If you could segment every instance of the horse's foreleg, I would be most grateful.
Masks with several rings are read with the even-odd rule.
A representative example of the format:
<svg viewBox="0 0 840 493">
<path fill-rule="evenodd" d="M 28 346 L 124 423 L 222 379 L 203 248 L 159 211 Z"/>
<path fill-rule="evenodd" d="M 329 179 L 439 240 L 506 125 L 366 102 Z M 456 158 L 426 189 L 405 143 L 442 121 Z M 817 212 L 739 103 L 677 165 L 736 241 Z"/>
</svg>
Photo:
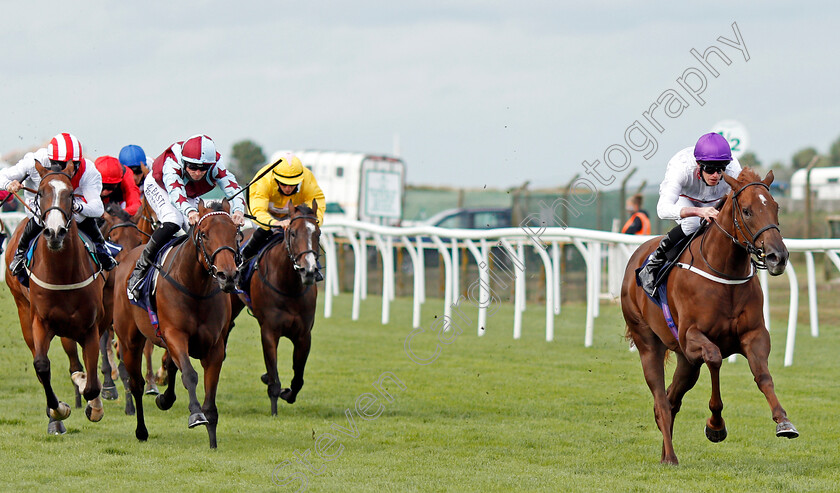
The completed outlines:
<svg viewBox="0 0 840 493">
<path fill-rule="evenodd" d="M 294 375 L 289 389 L 284 389 L 281 393 L 281 397 L 290 404 L 294 403 L 297 395 L 303 386 L 304 382 L 304 371 L 310 350 L 311 342 L 311 333 L 307 331 L 304 335 L 300 336 L 298 340 L 293 342 L 294 346 L 293 353 L 293 367 Z"/>
<path fill-rule="evenodd" d="M 97 363 L 100 348 L 97 328 L 95 326 L 89 328 L 83 347 L 83 356 L 87 367 L 95 369 L 91 374 L 87 376 L 86 384 L 83 390 L 83 396 L 88 402 L 85 412 L 88 419 L 93 422 L 97 422 L 101 420 L 104 414 L 104 410 L 100 398 L 101 384 L 95 370 Z"/>
<path fill-rule="evenodd" d="M 109 358 L 108 351 L 111 339 L 111 334 L 110 330 L 103 330 L 99 342 L 99 350 L 101 357 L 101 372 L 103 376 L 103 382 L 101 394 L 102 398 L 108 400 L 116 400 L 118 397 L 118 392 L 114 383 L 112 373 L 113 369 Z"/>
<path fill-rule="evenodd" d="M 63 350 L 67 354 L 69 362 L 69 371 L 71 376 L 71 380 L 74 382 L 75 404 L 75 408 L 81 408 L 81 389 L 78 384 L 80 382 L 84 385 L 86 378 L 85 370 L 79 358 L 78 353 L 77 345 L 74 340 L 67 338 L 60 338 Z"/>
<path fill-rule="evenodd" d="M 705 362 L 710 371 L 711 393 L 709 408 L 712 414 L 707 421 L 705 433 L 708 439 L 713 442 L 723 441 L 727 435 L 725 422 L 722 416 L 723 404 L 720 392 L 719 372 L 722 362 L 722 357 L 719 347 L 713 343 L 699 329 L 689 329 L 686 333 L 686 342 L 685 355 L 689 362 Z"/>
<path fill-rule="evenodd" d="M 661 462 L 668 464 L 679 464 L 673 447 L 671 430 L 673 421 L 671 406 L 666 395 L 664 371 L 664 362 L 666 347 L 660 343 L 641 343 L 637 339 L 636 344 L 639 351 L 641 361 L 646 382 L 654 398 L 654 414 L 656 423 L 663 436 L 663 441 Z"/>
<path fill-rule="evenodd" d="M 175 389 L 176 387 L 176 377 L 178 369 L 174 361 L 171 357 L 168 351 L 165 351 L 164 358 L 162 362 L 163 366 L 161 368 L 166 375 L 167 381 L 167 387 L 163 394 L 159 394 L 156 398 L 155 401 L 158 408 L 165 411 L 171 408 L 176 399 Z"/>
<path fill-rule="evenodd" d="M 51 377 L 50 362 L 47 356 L 53 334 L 47 330 L 39 319 L 35 318 L 32 322 L 32 331 L 34 350 L 33 364 L 36 374 L 44 389 L 45 393 L 49 416 L 55 420 L 65 420 L 70 414 L 70 407 L 65 403 L 59 401 L 51 386 Z"/>
<path fill-rule="evenodd" d="M 671 433 L 673 438 L 673 427 L 676 416 L 681 408 L 681 404 L 684 396 L 689 390 L 693 388 L 697 381 L 700 373 L 701 365 L 692 365 L 681 353 L 675 353 L 677 357 L 677 367 L 674 373 L 672 382 L 667 391 L 668 399 L 671 405 L 672 414 Z"/>
<path fill-rule="evenodd" d="M 742 348 L 747 359 L 755 381 L 758 387 L 765 396 L 772 412 L 773 419 L 777 424 L 776 435 L 780 437 L 795 438 L 800 435 L 794 426 L 789 420 L 775 393 L 773 381 L 768 368 L 768 360 L 770 349 L 770 336 L 764 327 L 747 334 L 741 341 Z"/>
<path fill-rule="evenodd" d="M 266 370 L 265 378 L 263 380 L 267 385 L 267 392 L 270 400 L 271 408 L 271 416 L 277 416 L 277 401 L 283 390 L 281 385 L 277 368 L 277 351 L 278 339 L 271 330 L 265 329 L 262 332 L 262 344 L 264 359 Z"/>
<path fill-rule="evenodd" d="M 190 412 L 190 416 L 188 420 L 188 426 L 192 428 L 199 425 L 206 425 L 208 421 L 203 413 L 197 397 L 196 391 L 198 380 L 198 375 L 190 361 L 188 350 L 188 342 L 185 335 L 179 333 L 178 336 L 167 339 L 166 343 L 171 357 L 182 374 L 182 383 L 188 392 L 189 398 L 188 408 Z"/>
<path fill-rule="evenodd" d="M 218 343 L 216 346 L 206 358 L 201 360 L 202 365 L 204 369 L 204 377 L 205 397 L 202 410 L 207 420 L 207 427 L 210 448 L 217 448 L 216 431 L 218 420 L 218 411 L 216 405 L 216 393 L 221 369 L 225 356 L 225 347 L 223 343 Z"/>
<path fill-rule="evenodd" d="M 120 350 L 125 367 L 128 373 L 128 384 L 136 406 L 135 412 L 136 416 L 136 426 L 135 435 L 138 440 L 145 441 L 148 439 L 148 432 L 145 424 L 142 399 L 143 393 L 143 389 L 142 370 L 141 365 L 142 361 L 140 355 L 144 338 L 138 331 L 132 341 L 121 341 Z"/>
</svg>

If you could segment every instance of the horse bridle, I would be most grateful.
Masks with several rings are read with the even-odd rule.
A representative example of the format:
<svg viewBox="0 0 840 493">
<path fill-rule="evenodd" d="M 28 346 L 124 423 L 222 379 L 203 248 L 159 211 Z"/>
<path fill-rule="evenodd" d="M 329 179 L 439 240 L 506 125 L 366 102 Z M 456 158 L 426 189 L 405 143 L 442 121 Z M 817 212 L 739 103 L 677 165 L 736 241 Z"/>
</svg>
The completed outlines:
<svg viewBox="0 0 840 493">
<path fill-rule="evenodd" d="M 211 216 L 223 214 L 230 216 L 230 214 L 224 211 L 215 211 L 206 214 L 200 218 L 194 227 L 194 232 L 191 237 L 196 249 L 200 251 L 206 265 L 205 269 L 212 277 L 216 277 L 218 272 L 215 262 L 215 258 L 220 252 L 228 250 L 233 254 L 236 265 L 241 264 L 241 257 L 239 251 L 240 243 L 243 237 L 241 229 L 237 228 L 236 241 L 236 248 L 225 245 L 218 247 L 212 254 L 208 254 L 205 243 L 206 237 L 203 231 L 199 230 L 199 226 L 204 219 Z"/>
<path fill-rule="evenodd" d="M 291 218 L 290 217 L 288 226 L 287 226 L 284 240 L 285 242 L 288 256 L 292 263 L 293 267 L 296 271 L 303 270 L 305 269 L 298 264 L 299 259 L 307 253 L 311 253 L 315 256 L 316 264 L 320 256 L 320 252 L 313 249 L 308 249 L 295 254 L 292 249 L 291 240 L 291 235 L 287 233 L 293 222 L 299 219 L 310 220 L 317 226 L 317 216 L 305 214 L 302 214 Z"/>
<path fill-rule="evenodd" d="M 728 237 L 736 244 L 746 250 L 750 255 L 754 255 L 757 259 L 751 259 L 757 269 L 766 269 L 765 254 L 764 249 L 757 246 L 756 242 L 759 236 L 766 231 L 772 229 L 779 230 L 778 224 L 769 224 L 763 227 L 754 233 L 749 229 L 744 218 L 743 211 L 737 199 L 740 194 L 747 188 L 751 186 L 760 186 L 769 191 L 769 186 L 762 182 L 750 182 L 732 194 L 733 208 L 732 216 L 737 236 L 738 232 L 744 238 L 743 242 L 738 239 L 727 231 L 715 221 L 712 222 Z M 714 269 L 706 262 L 707 265 L 718 274 L 722 274 Z M 701 253 L 702 251 L 702 241 L 701 243 Z M 740 216 L 741 221 L 737 220 Z"/>
<path fill-rule="evenodd" d="M 35 207 L 37 212 L 38 212 L 41 224 L 44 224 L 46 216 L 51 210 L 57 210 L 65 217 L 66 221 L 64 226 L 68 231 L 73 218 L 72 201 L 72 189 L 71 192 L 71 210 L 69 213 L 59 206 L 52 206 L 43 211 L 40 210 L 40 198 L 43 196 L 39 186 L 39 189 L 36 194 Z M 52 175 L 60 175 L 65 176 L 68 180 L 72 182 L 72 178 L 69 174 L 62 171 L 51 171 L 42 176 L 41 181 L 42 183 L 48 177 Z"/>
</svg>

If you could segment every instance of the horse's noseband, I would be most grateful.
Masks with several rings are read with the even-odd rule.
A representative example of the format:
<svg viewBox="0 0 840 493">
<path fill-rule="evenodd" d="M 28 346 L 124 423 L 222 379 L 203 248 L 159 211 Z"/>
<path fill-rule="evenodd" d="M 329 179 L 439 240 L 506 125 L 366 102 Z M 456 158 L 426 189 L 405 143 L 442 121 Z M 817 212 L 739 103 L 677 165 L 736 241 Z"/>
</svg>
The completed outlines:
<svg viewBox="0 0 840 493">
<path fill-rule="evenodd" d="M 304 270 L 304 267 L 300 266 L 298 263 L 301 257 L 308 253 L 312 253 L 315 257 L 317 263 L 320 256 L 320 252 L 313 249 L 307 249 L 295 254 L 292 249 L 291 240 L 291 235 L 286 232 L 284 240 L 290 261 L 291 260 L 293 267 L 296 271 Z M 317 216 L 311 215 L 303 214 L 289 219 L 289 224 L 286 229 L 290 229 L 293 222 L 298 219 L 311 220 L 317 227 Z"/>
</svg>

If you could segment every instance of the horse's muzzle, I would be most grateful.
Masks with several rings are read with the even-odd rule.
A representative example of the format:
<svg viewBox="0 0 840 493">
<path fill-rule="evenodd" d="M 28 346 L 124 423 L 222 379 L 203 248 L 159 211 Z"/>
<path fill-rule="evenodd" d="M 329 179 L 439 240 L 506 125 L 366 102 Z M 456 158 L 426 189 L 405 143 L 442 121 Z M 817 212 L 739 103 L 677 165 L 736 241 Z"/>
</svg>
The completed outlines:
<svg viewBox="0 0 840 493">
<path fill-rule="evenodd" d="M 302 269 L 304 268 L 298 270 L 299 276 L 300 274 L 302 284 L 307 285 L 311 285 L 315 283 L 315 277 L 316 269 Z"/>
<path fill-rule="evenodd" d="M 55 251 L 59 250 L 63 247 L 63 242 L 66 237 L 68 230 L 63 226 L 54 229 L 52 228 L 44 228 L 43 235 L 47 242 L 47 245 L 50 250 Z"/>
<path fill-rule="evenodd" d="M 233 272 L 218 271 L 215 275 L 216 278 L 221 290 L 227 293 L 233 293 L 236 289 L 239 276 L 239 272 L 236 270 L 231 271 Z"/>
<path fill-rule="evenodd" d="M 768 274 L 775 276 L 781 275 L 785 270 L 790 252 L 784 251 L 773 251 L 765 255 L 764 260 L 767 266 Z"/>
</svg>

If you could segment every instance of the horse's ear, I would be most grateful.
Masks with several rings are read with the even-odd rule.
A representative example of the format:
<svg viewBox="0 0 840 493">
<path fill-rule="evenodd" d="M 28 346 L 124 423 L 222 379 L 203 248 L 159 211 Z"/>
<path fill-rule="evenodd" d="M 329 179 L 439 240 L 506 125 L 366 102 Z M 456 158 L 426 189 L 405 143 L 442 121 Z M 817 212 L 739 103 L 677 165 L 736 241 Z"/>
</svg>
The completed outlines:
<svg viewBox="0 0 840 493">
<path fill-rule="evenodd" d="M 47 172 L 48 174 L 49 170 L 50 169 L 45 168 L 36 158 L 35 162 L 35 166 L 36 170 L 42 178 Z"/>
<path fill-rule="evenodd" d="M 725 173 L 724 172 L 723 177 L 723 178 L 726 182 L 733 190 L 737 190 L 739 187 L 738 181 Z"/>
<path fill-rule="evenodd" d="M 222 208 L 225 212 L 230 213 L 230 203 L 228 199 L 226 198 L 225 197 L 222 201 Z"/>
<path fill-rule="evenodd" d="M 770 186 L 774 180 L 774 174 L 772 170 L 770 170 L 762 181 L 765 185 Z"/>
<path fill-rule="evenodd" d="M 69 161 L 66 166 L 64 170 L 65 173 L 72 177 L 75 175 L 76 168 L 72 161 Z"/>
<path fill-rule="evenodd" d="M 313 212 L 317 214 L 318 207 L 317 200 L 318 199 L 313 199 L 312 206 L 312 208 Z"/>
<path fill-rule="evenodd" d="M 203 200 L 204 199 L 199 199 L 198 207 L 198 211 L 200 215 L 203 215 L 206 208 L 205 204 Z"/>
<path fill-rule="evenodd" d="M 287 205 L 288 211 L 288 216 L 291 217 L 295 209 L 291 199 L 290 199 Z"/>
</svg>

